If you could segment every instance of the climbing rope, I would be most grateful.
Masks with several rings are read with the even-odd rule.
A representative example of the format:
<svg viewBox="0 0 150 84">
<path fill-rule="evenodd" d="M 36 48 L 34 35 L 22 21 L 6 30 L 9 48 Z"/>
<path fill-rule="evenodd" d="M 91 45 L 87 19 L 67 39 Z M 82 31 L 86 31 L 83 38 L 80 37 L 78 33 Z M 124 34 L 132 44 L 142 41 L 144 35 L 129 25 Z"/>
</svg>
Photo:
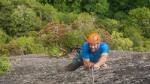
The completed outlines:
<svg viewBox="0 0 150 84">
<path fill-rule="evenodd" d="M 94 67 L 92 67 L 92 84 L 94 84 Z"/>
</svg>

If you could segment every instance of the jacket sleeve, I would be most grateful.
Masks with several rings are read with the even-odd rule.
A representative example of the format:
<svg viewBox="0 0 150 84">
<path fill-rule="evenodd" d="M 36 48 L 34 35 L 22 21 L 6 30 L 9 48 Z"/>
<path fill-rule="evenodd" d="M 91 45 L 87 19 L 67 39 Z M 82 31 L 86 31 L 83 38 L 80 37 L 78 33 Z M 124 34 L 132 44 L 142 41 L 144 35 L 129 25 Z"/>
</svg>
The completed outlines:
<svg viewBox="0 0 150 84">
<path fill-rule="evenodd" d="M 102 49 L 102 55 L 105 54 L 109 54 L 109 50 L 110 52 L 108 44 L 105 44 L 103 45 L 101 51 Z"/>
<path fill-rule="evenodd" d="M 89 56 L 89 50 L 88 45 L 89 44 L 85 43 L 82 45 L 82 48 L 80 52 L 81 57 L 84 59 L 90 59 Z"/>
</svg>

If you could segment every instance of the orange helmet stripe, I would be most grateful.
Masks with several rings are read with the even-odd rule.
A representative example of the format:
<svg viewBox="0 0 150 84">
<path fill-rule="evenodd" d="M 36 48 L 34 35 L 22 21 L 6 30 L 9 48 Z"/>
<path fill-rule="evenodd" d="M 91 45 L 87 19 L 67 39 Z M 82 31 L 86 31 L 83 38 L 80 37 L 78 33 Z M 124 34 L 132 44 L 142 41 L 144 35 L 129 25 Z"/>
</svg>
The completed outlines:
<svg viewBox="0 0 150 84">
<path fill-rule="evenodd" d="M 88 43 L 100 43 L 101 39 L 100 35 L 97 33 L 90 33 L 88 36 Z"/>
</svg>

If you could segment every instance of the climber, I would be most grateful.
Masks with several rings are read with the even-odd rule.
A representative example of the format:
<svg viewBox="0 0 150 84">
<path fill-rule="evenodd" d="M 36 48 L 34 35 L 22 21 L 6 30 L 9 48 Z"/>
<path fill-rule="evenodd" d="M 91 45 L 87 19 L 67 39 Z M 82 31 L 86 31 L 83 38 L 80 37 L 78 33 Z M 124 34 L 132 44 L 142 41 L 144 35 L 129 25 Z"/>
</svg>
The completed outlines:
<svg viewBox="0 0 150 84">
<path fill-rule="evenodd" d="M 102 41 L 101 42 L 101 38 L 99 34 L 97 33 L 90 33 L 87 38 L 87 42 L 86 42 L 83 44 L 81 49 L 80 50 L 73 59 L 71 64 L 70 64 L 66 66 L 65 65 L 65 70 L 68 71 L 73 71 L 77 69 L 78 68 L 83 65 L 85 69 L 89 69 L 93 68 L 96 69 L 100 69 L 101 66 L 105 66 L 106 65 L 105 62 L 107 61 L 109 53 L 109 48 L 108 44 Z"/>
</svg>

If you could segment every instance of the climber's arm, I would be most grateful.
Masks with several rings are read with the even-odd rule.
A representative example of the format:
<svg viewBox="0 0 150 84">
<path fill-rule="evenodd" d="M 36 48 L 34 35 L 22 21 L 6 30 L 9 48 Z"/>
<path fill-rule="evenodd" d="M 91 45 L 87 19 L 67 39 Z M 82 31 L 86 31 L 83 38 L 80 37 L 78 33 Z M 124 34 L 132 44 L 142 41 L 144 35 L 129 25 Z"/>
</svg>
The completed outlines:
<svg viewBox="0 0 150 84">
<path fill-rule="evenodd" d="M 89 69 L 90 68 L 95 64 L 89 61 L 91 60 L 87 59 L 84 59 L 83 57 L 83 63 L 85 68 Z"/>
<path fill-rule="evenodd" d="M 105 61 L 106 62 L 108 58 L 108 54 L 102 54 L 99 60 L 95 65 L 94 63 L 94 67 L 99 67 L 103 65 L 104 63 L 105 65 Z"/>
</svg>

